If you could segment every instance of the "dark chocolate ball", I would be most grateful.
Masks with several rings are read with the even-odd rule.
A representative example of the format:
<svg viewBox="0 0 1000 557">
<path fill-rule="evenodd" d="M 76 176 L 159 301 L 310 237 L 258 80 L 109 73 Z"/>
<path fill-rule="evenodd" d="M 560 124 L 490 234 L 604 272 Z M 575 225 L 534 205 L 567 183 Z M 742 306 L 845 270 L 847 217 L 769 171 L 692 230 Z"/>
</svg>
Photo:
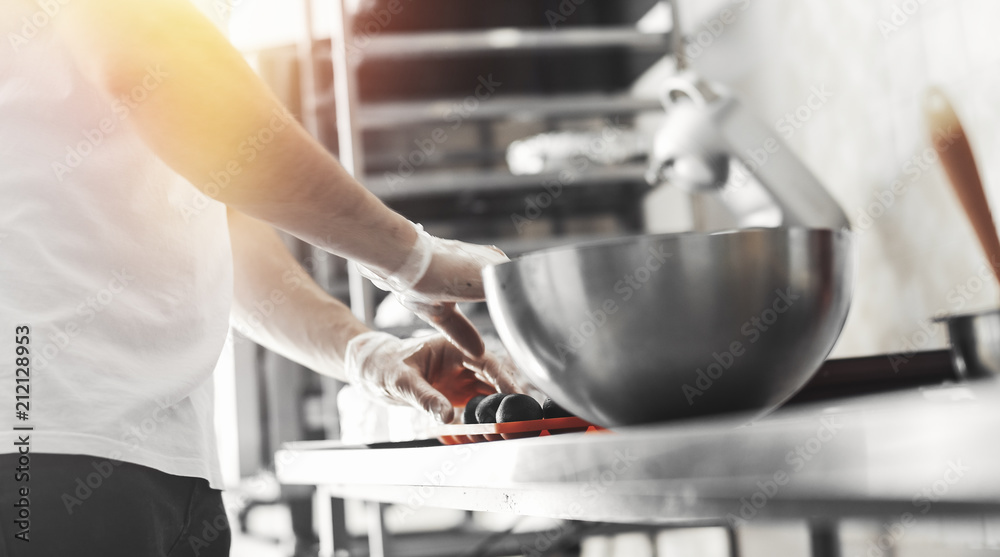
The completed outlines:
<svg viewBox="0 0 1000 557">
<path fill-rule="evenodd" d="M 538 420 L 543 418 L 543 414 L 541 406 L 531 396 L 520 394 L 513 394 L 507 396 L 502 400 L 496 413 L 496 423 L 503 423 L 534 420 Z"/>
<path fill-rule="evenodd" d="M 479 395 L 470 399 L 466 405 L 462 415 L 462 424 L 475 424 L 479 423 L 476 418 L 476 409 L 481 401 L 486 398 L 486 395 Z"/>
<path fill-rule="evenodd" d="M 550 398 L 546 398 L 542 406 L 543 417 L 546 419 L 552 418 L 573 417 L 575 416 L 556 403 Z"/>
<path fill-rule="evenodd" d="M 499 407 L 504 398 L 509 395 L 499 393 L 486 396 L 477 406 L 475 412 L 475 417 L 478 423 L 497 423 L 496 414 Z"/>
</svg>

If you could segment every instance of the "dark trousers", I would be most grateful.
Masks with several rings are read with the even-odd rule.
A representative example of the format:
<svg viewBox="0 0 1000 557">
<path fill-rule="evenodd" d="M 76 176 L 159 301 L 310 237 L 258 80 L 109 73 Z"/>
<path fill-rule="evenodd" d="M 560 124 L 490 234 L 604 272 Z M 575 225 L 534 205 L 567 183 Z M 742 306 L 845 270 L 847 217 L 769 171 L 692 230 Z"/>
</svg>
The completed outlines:
<svg viewBox="0 0 1000 557">
<path fill-rule="evenodd" d="M 31 453 L 29 467 L 29 483 L 14 480 L 19 458 L 15 453 L 0 456 L 0 557 L 74 557 L 78 556 L 123 557 L 228 557 L 230 544 L 230 531 L 220 491 L 211 489 L 205 479 L 170 475 L 147 467 L 92 456 Z M 28 487 L 28 496 L 23 498 L 21 490 Z"/>
</svg>

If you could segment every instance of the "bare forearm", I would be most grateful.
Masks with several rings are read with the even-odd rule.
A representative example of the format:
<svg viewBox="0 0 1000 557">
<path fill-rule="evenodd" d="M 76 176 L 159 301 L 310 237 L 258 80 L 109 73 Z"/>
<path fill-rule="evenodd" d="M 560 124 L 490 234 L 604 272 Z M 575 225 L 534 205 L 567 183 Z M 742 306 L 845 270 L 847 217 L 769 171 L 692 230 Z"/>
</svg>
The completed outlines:
<svg viewBox="0 0 1000 557">
<path fill-rule="evenodd" d="M 348 175 L 338 163 L 293 120 L 227 40 L 188 0 L 77 0 L 69 4 L 57 22 L 61 35 L 75 54 L 83 71 L 113 98 L 128 98 L 139 86 L 145 87 L 142 100 L 133 102 L 128 119 L 155 153 L 206 195 L 330 251 L 389 272 L 401 265 L 415 240 L 414 232 L 404 218 L 392 211 Z"/>
<path fill-rule="evenodd" d="M 256 342 L 317 372 L 344 380 L 344 356 L 347 344 L 351 338 L 369 329 L 355 319 L 347 307 L 324 292 L 309 276 L 288 251 L 276 232 L 268 225 L 235 211 L 229 210 L 229 223 L 234 259 L 234 289 L 233 324 L 236 329 Z"/>
</svg>

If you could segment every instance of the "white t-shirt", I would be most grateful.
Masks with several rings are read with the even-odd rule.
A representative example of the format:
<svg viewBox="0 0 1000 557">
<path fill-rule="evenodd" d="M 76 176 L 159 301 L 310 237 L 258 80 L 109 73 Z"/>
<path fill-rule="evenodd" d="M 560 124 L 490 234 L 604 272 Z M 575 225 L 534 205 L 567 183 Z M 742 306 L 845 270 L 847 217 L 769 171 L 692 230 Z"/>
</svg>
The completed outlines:
<svg viewBox="0 0 1000 557">
<path fill-rule="evenodd" d="M 84 454 L 123 460 L 177 475 L 207 478 L 215 488 L 222 488 L 213 427 L 213 393 L 211 375 L 227 336 L 232 290 L 232 260 L 224 205 L 208 199 L 156 157 L 133 130 L 128 114 L 168 76 L 154 66 L 127 98 L 110 100 L 84 80 L 67 50 L 52 33 L 51 20 L 59 16 L 30 1 L 6 0 L 0 6 L 0 259 L 0 437 L 0 453 L 16 451 L 14 425 L 30 425 L 31 453 Z M 27 422 L 18 421 L 15 411 L 15 330 L 24 324 L 30 328 L 30 408 Z M 219 0 L 204 0 L 209 15 Z"/>
</svg>

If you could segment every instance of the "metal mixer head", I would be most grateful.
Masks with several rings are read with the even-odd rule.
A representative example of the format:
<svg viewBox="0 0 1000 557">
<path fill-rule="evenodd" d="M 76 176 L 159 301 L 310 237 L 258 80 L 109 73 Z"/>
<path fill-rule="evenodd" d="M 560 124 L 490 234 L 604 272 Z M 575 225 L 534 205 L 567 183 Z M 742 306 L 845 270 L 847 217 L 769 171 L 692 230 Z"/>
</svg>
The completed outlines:
<svg viewBox="0 0 1000 557">
<path fill-rule="evenodd" d="M 746 184 L 733 184 L 731 168 L 734 161 L 741 163 L 781 214 L 779 225 L 848 229 L 849 223 L 841 208 L 814 176 L 772 129 L 757 120 L 733 95 L 725 93 L 691 73 L 684 73 L 668 80 L 664 85 L 661 99 L 668 116 L 654 139 L 647 179 L 653 185 L 668 183 L 692 192 L 722 192 L 727 188 L 742 187 Z M 746 206 L 728 200 L 726 195 L 719 196 L 737 217 L 745 216 Z"/>
</svg>

